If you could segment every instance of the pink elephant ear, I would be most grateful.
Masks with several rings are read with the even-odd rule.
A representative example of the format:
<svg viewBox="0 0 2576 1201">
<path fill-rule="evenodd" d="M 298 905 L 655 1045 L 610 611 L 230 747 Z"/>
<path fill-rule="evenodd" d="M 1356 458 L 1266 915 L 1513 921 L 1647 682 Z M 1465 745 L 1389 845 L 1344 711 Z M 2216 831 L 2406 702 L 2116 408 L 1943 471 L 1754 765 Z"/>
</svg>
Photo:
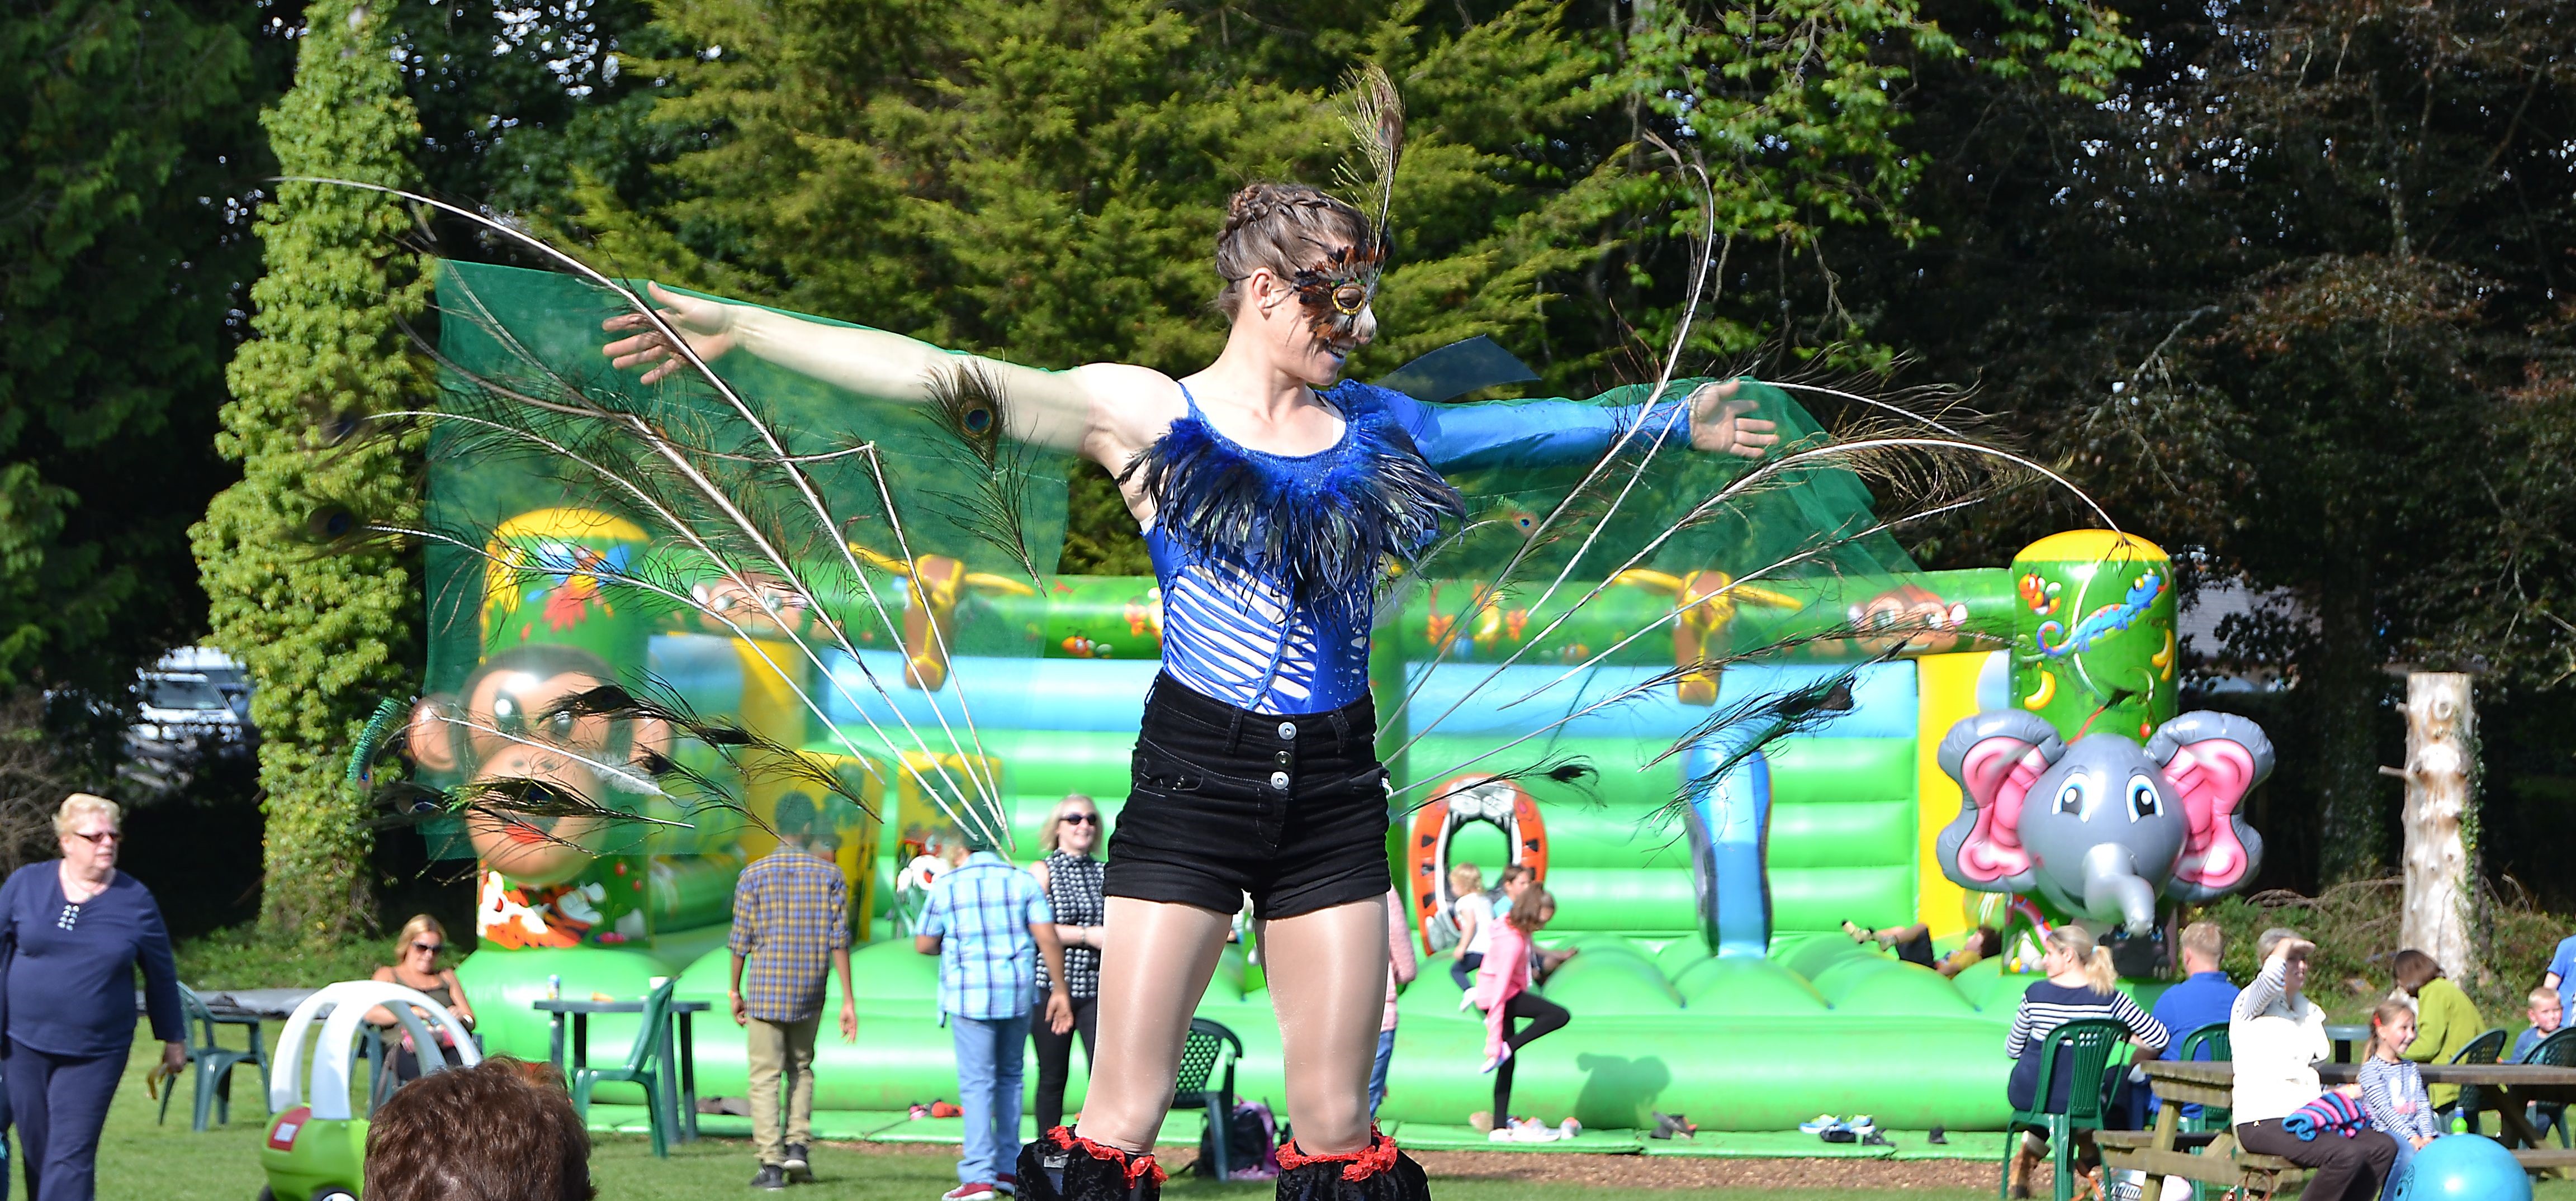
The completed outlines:
<svg viewBox="0 0 2576 1201">
<path fill-rule="evenodd" d="M 2261 841 L 2237 814 L 2245 796 L 2273 770 L 2274 754 L 2266 736 L 2252 721 L 2233 715 L 2197 711 L 2181 715 L 2161 727 L 2146 748 L 2181 799 L 2190 829 L 2173 879 L 2196 897 L 2217 895 L 2245 883 L 2259 865 Z"/>
<path fill-rule="evenodd" d="M 1944 873 L 1970 888 L 1996 886 L 2032 872 L 2034 863 L 2018 837 L 2019 820 L 2030 790 L 2063 753 L 2063 744 L 2049 723 L 2026 713 L 1983 713 L 1960 722 L 1945 738 L 1938 753 L 1942 768 L 1963 787 L 1963 812 L 1941 835 L 1938 848 Z"/>
</svg>

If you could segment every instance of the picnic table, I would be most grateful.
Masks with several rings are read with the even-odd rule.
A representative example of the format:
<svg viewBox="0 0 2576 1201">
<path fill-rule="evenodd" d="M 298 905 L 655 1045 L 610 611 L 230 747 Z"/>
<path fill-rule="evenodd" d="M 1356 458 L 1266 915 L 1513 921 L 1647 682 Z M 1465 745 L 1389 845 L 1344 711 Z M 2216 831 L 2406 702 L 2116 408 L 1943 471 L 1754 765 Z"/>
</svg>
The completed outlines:
<svg viewBox="0 0 2576 1201">
<path fill-rule="evenodd" d="M 673 1141 L 693 1141 L 698 1138 L 694 1062 L 693 1015 L 710 1010 L 708 1002 L 675 1000 L 669 1003 L 670 1022 L 676 1026 L 677 1055 L 664 1054 L 665 1063 L 676 1062 L 677 1071 L 663 1071 L 659 1085 L 663 1104 L 676 1120 Z M 569 1080 L 570 1071 L 587 1065 L 590 1015 L 608 1013 L 634 1014 L 644 1012 L 644 1000 L 584 1000 L 548 998 L 532 1002 L 532 1008 L 551 1015 L 550 1063 Z M 565 1018 L 572 1019 L 571 1064 L 565 1063 Z M 672 1045 L 672 1030 L 666 1027 L 658 1036 L 666 1053 Z"/>
<path fill-rule="evenodd" d="M 2184 1132 L 2180 1127 L 2180 1108 L 2187 1103 L 2224 1108 L 2232 1103 L 2233 1065 L 2229 1061 L 2149 1061 L 2138 1064 L 2163 1104 L 2153 1129 L 2146 1132 L 2104 1132 L 2098 1136 L 2105 1165 L 2215 1184 L 2266 1196 L 2305 1178 L 2307 1171 L 2280 1158 L 2239 1150 L 2230 1131 Z M 2524 1144 L 2512 1154 L 2529 1171 L 2576 1167 L 2576 1152 L 2543 1147 L 2524 1116 L 2526 1102 L 2576 1100 L 2576 1069 L 2522 1064 L 2418 1064 L 2425 1082 L 2477 1086 L 2478 1108 L 2496 1112 L 2508 1147 Z M 2358 1064 L 2319 1064 L 2320 1081 L 2330 1087 L 2358 1080 Z"/>
</svg>

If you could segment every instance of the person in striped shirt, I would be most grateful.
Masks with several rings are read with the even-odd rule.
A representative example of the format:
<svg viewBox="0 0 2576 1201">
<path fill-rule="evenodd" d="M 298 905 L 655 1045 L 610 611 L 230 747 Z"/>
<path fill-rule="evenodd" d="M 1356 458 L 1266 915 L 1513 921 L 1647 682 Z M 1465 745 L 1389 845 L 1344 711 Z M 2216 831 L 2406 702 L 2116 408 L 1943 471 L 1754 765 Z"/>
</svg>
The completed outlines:
<svg viewBox="0 0 2576 1201">
<path fill-rule="evenodd" d="M 2393 1137 L 2398 1153 L 2383 1185 L 2382 1198 L 2393 1201 L 2414 1154 L 2442 1132 L 2417 1065 L 2403 1056 L 2418 1035 L 2415 1012 L 2401 1000 L 2386 1000 L 2373 1010 L 2370 1021 L 2372 1035 L 2357 1077 L 2370 1127 Z"/>
<path fill-rule="evenodd" d="M 2045 1105 L 2036 1104 L 2041 1065 L 2040 1052 L 2049 1034 L 2071 1020 L 2108 1017 L 2128 1028 L 2143 1057 L 2154 1057 L 2171 1037 L 2165 1027 L 2116 988 L 2117 977 L 2109 952 L 2081 927 L 2069 923 L 2048 933 L 2042 967 L 2048 977 L 2025 991 L 2005 1043 L 2005 1053 L 2017 1061 L 2008 1084 L 2008 1099 L 2016 1110 L 2065 1111 L 2074 1081 L 2062 1057 Z M 2030 1173 L 2045 1150 L 2045 1141 L 2026 1131 L 2008 1177 L 2008 1196 L 2028 1198 Z M 2085 1085 L 2099 1088 L 2099 1080 Z"/>
</svg>

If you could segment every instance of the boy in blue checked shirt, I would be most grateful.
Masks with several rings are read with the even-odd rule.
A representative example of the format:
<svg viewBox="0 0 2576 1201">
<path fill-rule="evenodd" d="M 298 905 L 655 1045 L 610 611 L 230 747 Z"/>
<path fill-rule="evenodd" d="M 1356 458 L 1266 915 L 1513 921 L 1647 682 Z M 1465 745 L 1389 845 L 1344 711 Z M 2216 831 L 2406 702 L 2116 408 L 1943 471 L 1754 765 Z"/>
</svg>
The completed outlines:
<svg viewBox="0 0 2576 1201">
<path fill-rule="evenodd" d="M 957 1188 L 944 1194 L 943 1201 L 989 1201 L 996 1193 L 1015 1194 L 1025 1040 L 1036 995 L 1034 950 L 1044 958 L 1052 986 L 1044 1014 L 1054 1034 L 1070 1030 L 1074 1019 L 1053 912 L 1035 879 L 990 850 L 971 850 L 962 842 L 949 842 L 941 851 L 952 866 L 931 885 L 916 931 L 916 950 L 941 956 L 940 999 L 944 1021 L 952 1031 L 966 1129 Z"/>
<path fill-rule="evenodd" d="M 760 1169 L 750 1183 L 754 1188 L 783 1189 L 791 1178 L 810 1178 L 809 1147 L 814 1084 L 812 1068 L 829 967 L 838 971 L 845 989 L 838 1026 L 845 1040 L 855 1042 L 856 1020 L 850 959 L 847 884 L 826 850 L 816 847 L 817 811 L 810 797 L 792 792 L 779 800 L 774 817 L 779 846 L 744 870 L 737 879 L 730 935 L 733 1019 L 746 1028 L 750 1105 Z M 781 1076 L 786 1076 L 784 1123 L 781 1119 Z"/>
</svg>

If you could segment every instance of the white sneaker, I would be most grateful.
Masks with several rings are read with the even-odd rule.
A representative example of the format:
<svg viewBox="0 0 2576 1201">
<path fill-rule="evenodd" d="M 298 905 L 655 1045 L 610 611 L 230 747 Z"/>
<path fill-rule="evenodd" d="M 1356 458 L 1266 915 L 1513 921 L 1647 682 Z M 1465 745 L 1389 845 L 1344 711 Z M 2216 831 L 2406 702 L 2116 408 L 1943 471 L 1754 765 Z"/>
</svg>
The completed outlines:
<svg viewBox="0 0 2576 1201">
<path fill-rule="evenodd" d="M 1546 1125 L 1535 1119 L 1523 1119 L 1515 1122 L 1512 1134 L 1514 1141 L 1525 1143 L 1541 1143 L 1559 1141 L 1560 1135 L 1557 1129 Z"/>
<path fill-rule="evenodd" d="M 991 1182 L 970 1182 L 963 1183 L 942 1195 L 942 1201 L 992 1201 L 996 1194 Z"/>
<path fill-rule="evenodd" d="M 1515 1141 L 1515 1132 L 1507 1128 L 1495 1128 L 1488 1132 L 1489 1142 L 1498 1143 L 1507 1143 Z"/>
<path fill-rule="evenodd" d="M 1797 1127 L 1802 1133 L 1818 1134 L 1827 1130 L 1847 1128 L 1838 1116 L 1829 1114 L 1822 1114 L 1816 1119 L 1802 1123 Z"/>
<path fill-rule="evenodd" d="M 1872 1115 L 1861 1114 L 1853 1116 L 1847 1124 L 1847 1128 L 1855 1135 L 1864 1138 L 1876 1131 Z"/>
</svg>

